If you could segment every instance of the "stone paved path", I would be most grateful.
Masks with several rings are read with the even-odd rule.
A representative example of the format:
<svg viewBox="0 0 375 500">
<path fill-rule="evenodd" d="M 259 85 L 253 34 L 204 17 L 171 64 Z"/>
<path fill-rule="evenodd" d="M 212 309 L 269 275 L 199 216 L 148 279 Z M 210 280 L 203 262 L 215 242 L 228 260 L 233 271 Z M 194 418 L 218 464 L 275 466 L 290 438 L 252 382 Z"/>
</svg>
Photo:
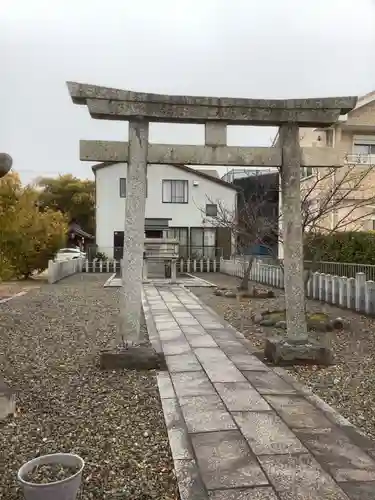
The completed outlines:
<svg viewBox="0 0 375 500">
<path fill-rule="evenodd" d="M 246 340 L 198 300 L 192 293 L 180 286 L 160 287 L 145 284 L 146 313 L 156 326 L 154 334 L 159 337 L 170 371 L 158 373 L 158 383 L 182 500 L 375 500 L 375 445 L 321 401 L 314 400 L 304 388 L 291 381 L 282 369 L 270 369 L 250 352 Z"/>
</svg>

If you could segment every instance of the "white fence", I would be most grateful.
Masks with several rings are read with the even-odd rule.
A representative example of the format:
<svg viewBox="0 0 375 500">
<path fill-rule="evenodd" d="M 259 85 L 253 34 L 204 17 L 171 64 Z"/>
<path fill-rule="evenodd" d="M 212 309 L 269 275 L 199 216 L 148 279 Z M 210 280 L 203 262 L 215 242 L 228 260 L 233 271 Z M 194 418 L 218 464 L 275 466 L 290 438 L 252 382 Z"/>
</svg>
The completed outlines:
<svg viewBox="0 0 375 500">
<path fill-rule="evenodd" d="M 370 315 L 375 315 L 375 281 L 367 280 L 365 273 L 360 272 L 354 277 L 347 277 L 315 272 L 311 276 L 307 284 L 306 293 L 309 298 L 319 300 L 339 307 L 346 308 Z M 251 269 L 250 279 L 257 282 L 279 288 L 284 288 L 284 279 L 282 269 L 278 266 L 274 265 L 270 265 L 255 261 Z M 220 267 L 221 272 L 234 276 L 243 277 L 244 271 L 244 266 L 241 261 L 233 260 L 221 260 Z"/>
<path fill-rule="evenodd" d="M 84 263 L 84 259 L 78 258 L 77 259 L 58 261 L 50 260 L 48 264 L 48 282 L 52 284 L 57 282 L 64 278 L 82 271 Z"/>
<path fill-rule="evenodd" d="M 182 258 L 177 260 L 177 272 L 185 273 L 200 272 L 220 272 L 220 259 L 214 259 L 205 258 L 201 259 L 184 259 Z M 82 271 L 84 272 L 107 273 L 119 272 L 121 268 L 121 261 L 117 260 L 109 259 L 105 261 L 93 259 L 95 260 L 85 260 Z"/>
</svg>

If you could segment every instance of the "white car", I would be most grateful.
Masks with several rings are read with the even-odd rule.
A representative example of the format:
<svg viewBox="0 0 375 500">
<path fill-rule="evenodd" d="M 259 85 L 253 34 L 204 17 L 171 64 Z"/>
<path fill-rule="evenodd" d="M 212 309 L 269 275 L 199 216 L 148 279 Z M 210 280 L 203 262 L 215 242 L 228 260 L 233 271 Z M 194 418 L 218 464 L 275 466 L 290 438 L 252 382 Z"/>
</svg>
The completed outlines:
<svg viewBox="0 0 375 500">
<path fill-rule="evenodd" d="M 79 258 L 86 258 L 86 253 L 82 252 L 79 248 L 63 248 L 58 251 L 55 258 L 56 261 L 71 260 Z"/>
</svg>

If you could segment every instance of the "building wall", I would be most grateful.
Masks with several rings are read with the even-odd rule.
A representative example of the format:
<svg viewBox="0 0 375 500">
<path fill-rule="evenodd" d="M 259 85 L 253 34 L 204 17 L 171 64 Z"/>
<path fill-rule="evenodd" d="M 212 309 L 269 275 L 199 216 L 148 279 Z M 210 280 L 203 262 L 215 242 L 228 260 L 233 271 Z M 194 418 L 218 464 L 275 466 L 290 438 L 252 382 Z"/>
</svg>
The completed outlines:
<svg viewBox="0 0 375 500">
<path fill-rule="evenodd" d="M 146 201 L 145 218 L 170 218 L 169 227 L 216 227 L 205 215 L 204 210 L 207 203 L 220 203 L 229 210 L 235 211 L 236 191 L 233 189 L 170 165 L 148 165 L 148 195 Z M 113 246 L 113 235 L 115 231 L 124 231 L 125 221 L 125 210 L 126 198 L 121 198 L 119 190 L 119 179 L 127 176 L 127 163 L 119 163 L 98 169 L 96 173 L 96 242 L 100 250 L 111 256 L 111 250 Z M 188 180 L 188 204 L 162 203 L 162 183 L 163 179 L 182 180 Z M 194 180 L 199 185 L 193 186 Z"/>
<path fill-rule="evenodd" d="M 331 230 L 335 228 L 340 231 L 368 230 L 373 228 L 371 206 L 362 206 L 354 210 L 353 205 L 361 203 L 360 200 L 369 200 L 375 196 L 375 165 L 353 164 L 354 158 L 350 156 L 348 162 L 334 172 L 330 177 L 325 177 L 329 169 L 319 169 L 319 175 L 325 179 L 316 183 L 317 168 L 312 177 L 303 180 L 301 184 L 302 197 L 314 184 L 315 186 L 308 199 L 319 202 L 319 198 L 326 199 L 330 190 L 335 186 L 350 190 L 350 200 L 344 202 L 329 214 L 319 220 L 319 225 L 322 229 Z M 349 113 L 346 122 L 339 122 L 329 130 L 334 130 L 334 137 L 333 146 L 344 155 L 353 153 L 354 142 L 364 142 L 368 139 L 375 139 L 375 134 L 370 127 L 375 127 L 375 102 L 359 108 Z M 300 145 L 308 147 L 316 146 L 316 137 L 320 136 L 319 146 L 327 146 L 327 138 L 325 130 L 317 130 L 308 129 Z M 356 130 L 347 130 L 345 126 L 356 126 Z"/>
</svg>

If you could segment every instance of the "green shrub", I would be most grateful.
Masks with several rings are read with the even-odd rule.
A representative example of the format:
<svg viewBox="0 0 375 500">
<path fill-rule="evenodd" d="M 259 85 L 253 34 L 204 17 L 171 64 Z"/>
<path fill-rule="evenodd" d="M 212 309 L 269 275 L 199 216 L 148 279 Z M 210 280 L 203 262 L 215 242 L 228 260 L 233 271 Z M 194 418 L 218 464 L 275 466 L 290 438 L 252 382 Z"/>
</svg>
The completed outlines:
<svg viewBox="0 0 375 500">
<path fill-rule="evenodd" d="M 304 241 L 304 260 L 319 261 L 340 262 L 364 264 L 375 264 L 375 231 L 367 232 L 339 232 L 327 235 L 323 234 L 306 234 Z"/>
</svg>

